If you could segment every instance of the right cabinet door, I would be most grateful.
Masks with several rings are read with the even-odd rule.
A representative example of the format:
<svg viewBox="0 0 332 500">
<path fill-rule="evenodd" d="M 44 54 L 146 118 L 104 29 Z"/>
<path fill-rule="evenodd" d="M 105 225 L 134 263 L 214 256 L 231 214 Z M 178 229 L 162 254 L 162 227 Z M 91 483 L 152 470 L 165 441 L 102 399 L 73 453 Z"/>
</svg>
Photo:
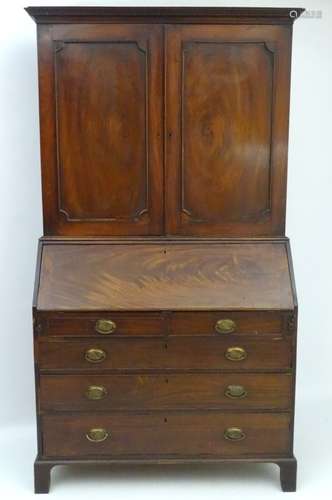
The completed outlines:
<svg viewBox="0 0 332 500">
<path fill-rule="evenodd" d="M 279 235 L 284 234 L 286 189 L 291 37 L 290 27 L 284 26 L 259 26 L 207 25 L 172 26 L 166 28 L 166 230 L 168 234 L 212 236 L 260 236 Z"/>
</svg>

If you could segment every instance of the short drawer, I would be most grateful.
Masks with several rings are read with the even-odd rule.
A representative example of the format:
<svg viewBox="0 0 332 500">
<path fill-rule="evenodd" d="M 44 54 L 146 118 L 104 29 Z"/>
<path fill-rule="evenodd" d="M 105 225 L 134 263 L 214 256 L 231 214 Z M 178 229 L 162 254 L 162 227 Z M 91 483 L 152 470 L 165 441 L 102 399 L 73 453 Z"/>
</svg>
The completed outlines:
<svg viewBox="0 0 332 500">
<path fill-rule="evenodd" d="M 183 335 L 235 335 L 239 334 L 258 335 L 273 335 L 283 333 L 286 329 L 288 314 L 284 312 L 265 311 L 245 312 L 223 311 L 215 312 L 197 312 L 193 313 L 187 312 L 177 312 L 172 315 L 170 321 L 170 334 Z"/>
<path fill-rule="evenodd" d="M 70 340 L 59 339 L 50 341 L 40 340 L 38 347 L 38 362 L 41 369 L 60 370 L 73 370 L 77 369 L 92 370 L 118 369 L 129 370 L 163 370 L 167 369 L 174 370 L 184 369 L 201 370 L 232 370 L 258 369 L 262 370 L 289 369 L 291 365 L 291 345 L 289 341 L 281 338 L 266 340 L 246 339 L 242 342 L 236 344 L 222 338 L 186 337 L 175 337 L 165 341 L 157 339 L 100 339 L 95 342 L 88 340 Z"/>
<path fill-rule="evenodd" d="M 49 457 L 112 456 L 175 456 L 179 455 L 196 457 L 205 456 L 235 457 L 265 455 L 280 455 L 289 453 L 290 441 L 290 415 L 286 414 L 226 413 L 228 414 L 195 412 L 183 414 L 150 414 L 122 415 L 98 414 L 93 416 L 81 414 L 73 416 L 45 415 L 42 419 L 44 454 Z"/>
<path fill-rule="evenodd" d="M 107 337 L 120 335 L 123 336 L 141 336 L 162 335 L 166 329 L 165 320 L 163 315 L 158 313 L 121 313 L 88 313 L 84 315 L 80 315 L 68 313 L 56 313 L 41 316 L 40 321 L 42 333 L 48 336 L 79 337 Z"/>
<path fill-rule="evenodd" d="M 181 374 L 97 375 L 40 375 L 40 411 L 60 411 L 81 410 L 85 411 L 112 410 L 135 410 L 194 409 L 259 409 L 288 410 L 291 405 L 291 394 L 292 374 L 230 374 L 208 373 L 192 374 L 185 373 Z"/>
</svg>

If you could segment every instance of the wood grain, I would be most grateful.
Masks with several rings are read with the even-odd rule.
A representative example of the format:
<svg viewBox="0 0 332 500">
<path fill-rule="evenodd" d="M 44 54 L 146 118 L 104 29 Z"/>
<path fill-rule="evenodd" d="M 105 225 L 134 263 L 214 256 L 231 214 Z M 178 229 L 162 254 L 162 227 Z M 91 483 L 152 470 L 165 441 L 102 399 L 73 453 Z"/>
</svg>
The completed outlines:
<svg viewBox="0 0 332 500">
<path fill-rule="evenodd" d="M 167 340 L 142 338 L 120 339 L 99 339 L 94 341 L 86 339 L 68 340 L 69 339 L 40 340 L 38 348 L 39 369 L 50 370 L 92 370 L 102 371 L 106 369 L 139 370 L 226 370 L 230 371 L 251 369 L 255 370 L 289 370 L 291 366 L 292 352 L 291 343 L 279 337 L 272 340 L 261 339 L 258 343 L 255 338 L 247 338 L 237 342 L 221 338 L 191 337 L 175 337 Z M 227 348 L 237 346 L 245 349 L 247 355 L 246 359 L 239 361 L 229 361 L 225 356 Z M 86 351 L 92 348 L 105 350 L 106 359 L 99 363 L 90 363 L 85 358 Z"/>
<path fill-rule="evenodd" d="M 60 210 L 67 220 L 89 221 L 129 221 L 146 215 L 149 210 L 148 203 L 148 165 L 147 132 L 148 117 L 146 116 L 147 104 L 147 49 L 134 42 L 111 40 L 107 42 L 61 42 L 56 52 L 56 59 L 59 159 L 59 178 Z M 137 100 L 142 102 L 141 106 L 136 106 Z"/>
<path fill-rule="evenodd" d="M 104 236 L 111 235 L 132 235 L 161 234 L 163 226 L 163 209 L 162 72 L 162 30 L 161 26 L 137 25 L 117 25 L 113 26 L 94 24 L 83 30 L 77 25 L 38 26 L 39 50 L 39 70 L 42 178 L 45 234 Z"/>
<path fill-rule="evenodd" d="M 35 464 L 35 492 L 48 493 L 51 467 L 59 464 L 82 463 L 105 464 L 126 463 L 273 462 L 279 465 L 283 491 L 296 490 L 296 462 L 293 451 L 297 321 L 297 304 L 290 250 L 285 234 L 288 124 L 292 25 L 303 9 L 227 8 L 161 8 L 31 7 L 26 10 L 37 21 L 44 234 L 48 236 L 40 244 L 33 306 L 38 452 Z M 91 427 L 105 427 L 110 435 L 104 443 L 95 444 L 85 438 Z M 106 386 L 107 396 L 102 401 L 88 401 L 85 394 L 89 384 Z M 111 319 L 118 326 L 111 336 L 102 336 L 95 329 L 97 319 Z M 244 385 L 247 397 L 233 401 L 224 396 L 227 384 Z M 223 438 L 226 427 L 242 427 L 246 439 L 234 443 Z M 89 348 L 104 349 L 107 358 L 101 363 L 89 363 L 84 356 Z M 225 357 L 227 348 L 242 347 L 247 353 L 246 359 L 234 363 Z M 227 318 L 235 322 L 234 331 L 226 335 L 215 332 L 216 321 Z"/>
<path fill-rule="evenodd" d="M 168 234 L 207 236 L 263 236 L 284 234 L 288 135 L 288 122 L 285 118 L 289 109 L 289 74 L 291 43 L 290 30 L 285 27 L 252 26 L 243 30 L 236 26 L 171 26 L 167 26 L 166 47 L 166 100 L 167 104 L 166 123 L 166 225 Z"/>
<path fill-rule="evenodd" d="M 43 311 L 38 313 L 38 321 L 41 337 L 91 337 L 100 338 L 101 334 L 96 331 L 96 324 L 99 319 L 112 320 L 117 325 L 115 330 L 108 337 L 155 336 L 189 336 L 196 335 L 219 336 L 226 335 L 216 332 L 216 325 L 217 321 L 224 318 L 231 319 L 235 325 L 234 331 L 227 334 L 227 338 L 236 338 L 240 336 L 255 335 L 259 336 L 286 335 L 291 333 L 288 328 L 288 324 L 292 316 L 292 312 L 276 311 L 260 311 L 256 310 L 243 312 L 235 311 L 199 311 L 194 313 L 178 311 L 174 312 L 118 312 L 74 312 L 70 311 L 58 312 Z"/>
<path fill-rule="evenodd" d="M 181 245 L 92 245 L 45 245 L 43 249 L 37 308 L 43 310 L 167 310 L 260 309 L 293 309 L 293 301 L 285 244 L 249 244 L 237 245 L 227 244 L 213 245 L 196 244 L 191 246 Z"/>
<path fill-rule="evenodd" d="M 271 155 L 272 94 L 273 84 L 273 55 L 264 43 L 232 42 L 210 40 L 183 42 L 182 47 L 182 129 L 183 133 L 181 189 L 182 193 L 181 210 L 191 222 L 199 224 L 225 222 L 257 221 L 263 220 L 271 214 L 271 195 L 270 191 L 271 173 L 270 159 Z M 260 87 L 256 84 L 258 77 L 260 81 Z"/>
<path fill-rule="evenodd" d="M 242 411 L 252 409 L 290 410 L 291 400 L 291 388 L 292 378 L 291 374 L 211 374 L 202 373 L 198 374 L 150 374 L 130 375 L 126 374 L 118 375 L 89 374 L 79 375 L 42 375 L 40 381 L 40 411 L 87 411 L 94 412 L 99 411 L 128 410 L 135 411 L 139 410 L 212 409 L 234 409 Z M 96 400 L 89 400 L 86 396 L 87 388 L 92 385 L 102 386 L 106 389 L 107 393 L 104 399 Z M 241 399 L 231 399 L 225 395 L 228 385 L 243 385 L 248 395 Z"/>
<path fill-rule="evenodd" d="M 109 456 L 152 455 L 161 456 L 165 455 L 214 456 L 240 457 L 261 454 L 287 454 L 289 447 L 289 436 L 288 427 L 290 418 L 288 414 L 229 414 L 213 413 L 170 414 L 166 412 L 161 415 L 156 414 L 132 415 L 114 415 L 44 416 L 43 420 L 45 453 L 50 457 L 59 456 Z M 91 443 L 85 437 L 90 428 L 103 427 L 109 432 L 110 438 L 100 443 Z M 238 442 L 227 441 L 224 437 L 224 430 L 230 427 L 241 427 L 246 434 L 246 439 Z"/>
</svg>

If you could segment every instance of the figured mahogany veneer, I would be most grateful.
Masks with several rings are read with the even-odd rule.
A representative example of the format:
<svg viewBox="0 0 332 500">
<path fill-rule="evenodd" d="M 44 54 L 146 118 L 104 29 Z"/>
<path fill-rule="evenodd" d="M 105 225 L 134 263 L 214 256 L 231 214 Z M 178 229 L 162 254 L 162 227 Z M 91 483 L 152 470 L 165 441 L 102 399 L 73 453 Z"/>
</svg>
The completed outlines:
<svg viewBox="0 0 332 500">
<path fill-rule="evenodd" d="M 292 25 L 303 9 L 197 8 L 30 7 L 26 10 L 37 21 L 44 235 L 40 240 L 33 307 L 38 441 L 38 454 L 35 464 L 35 492 L 48 493 L 52 466 L 62 464 L 274 462 L 279 465 L 282 490 L 296 490 L 296 462 L 293 453 L 297 318 L 297 303 L 289 242 L 285 235 L 285 221 Z"/>
<path fill-rule="evenodd" d="M 166 243 L 157 245 L 139 244 L 135 245 L 115 244 L 88 245 L 62 244 L 45 244 L 42 248 L 39 290 L 37 300 L 38 310 L 170 310 L 277 309 L 292 310 L 294 306 L 288 260 L 285 242 L 275 243 L 212 244 L 208 243 L 191 245 Z"/>
</svg>

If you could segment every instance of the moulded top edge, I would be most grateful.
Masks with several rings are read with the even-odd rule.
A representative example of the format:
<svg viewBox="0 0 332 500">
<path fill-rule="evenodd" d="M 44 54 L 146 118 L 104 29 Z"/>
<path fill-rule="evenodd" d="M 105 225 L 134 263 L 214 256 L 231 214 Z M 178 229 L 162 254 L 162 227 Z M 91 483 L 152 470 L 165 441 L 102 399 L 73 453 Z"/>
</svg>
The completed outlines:
<svg viewBox="0 0 332 500">
<path fill-rule="evenodd" d="M 89 20 L 98 20 L 105 21 L 120 18 L 152 18 L 154 22 L 167 22 L 177 18 L 191 19 L 198 18 L 215 18 L 220 21 L 225 20 L 226 22 L 232 20 L 236 22 L 252 22 L 283 23 L 292 24 L 306 10 L 301 8 L 262 8 L 228 7 L 61 7 L 33 6 L 24 8 L 30 16 L 38 23 L 81 22 L 86 22 Z"/>
</svg>

